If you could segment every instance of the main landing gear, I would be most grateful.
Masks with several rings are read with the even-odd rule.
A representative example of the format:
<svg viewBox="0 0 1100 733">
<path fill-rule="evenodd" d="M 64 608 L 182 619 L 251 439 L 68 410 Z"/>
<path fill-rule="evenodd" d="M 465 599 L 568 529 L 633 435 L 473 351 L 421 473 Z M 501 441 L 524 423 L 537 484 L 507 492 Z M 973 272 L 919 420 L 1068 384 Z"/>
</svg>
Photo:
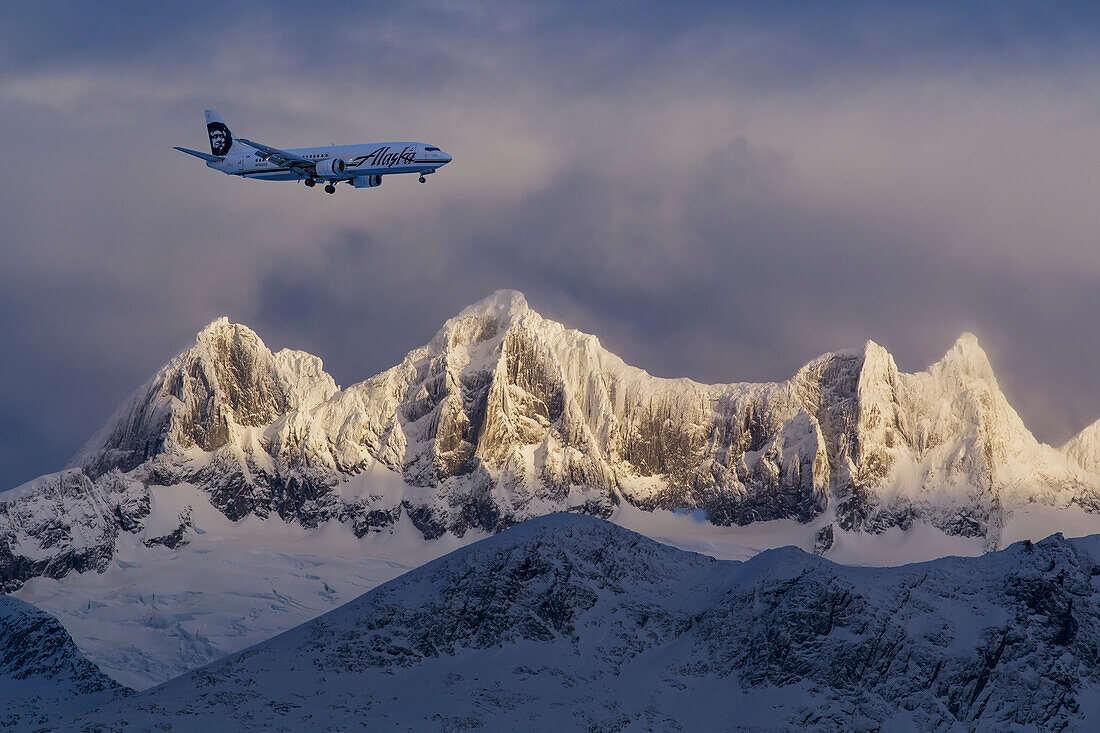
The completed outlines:
<svg viewBox="0 0 1100 733">
<path fill-rule="evenodd" d="M 307 178 L 303 180 L 304 185 L 309 188 L 313 188 L 317 185 L 318 181 L 312 178 Z M 327 183 L 324 187 L 324 191 L 329 194 L 334 194 L 336 189 L 334 183 Z"/>
</svg>

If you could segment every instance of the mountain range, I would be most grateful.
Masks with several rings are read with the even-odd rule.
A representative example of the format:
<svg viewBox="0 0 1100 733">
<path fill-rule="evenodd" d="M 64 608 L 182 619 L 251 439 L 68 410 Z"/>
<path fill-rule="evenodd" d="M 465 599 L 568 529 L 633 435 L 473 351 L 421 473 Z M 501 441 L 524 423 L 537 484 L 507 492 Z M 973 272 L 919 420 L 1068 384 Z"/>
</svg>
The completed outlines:
<svg viewBox="0 0 1100 733">
<path fill-rule="evenodd" d="M 449 319 L 430 342 L 378 376 L 341 390 L 316 356 L 288 349 L 272 352 L 250 328 L 219 318 L 134 393 L 63 469 L 0 495 L 0 587 L 57 615 L 90 658 L 131 687 L 145 688 L 284 631 L 424 562 L 534 517 L 565 511 L 605 518 L 673 544 L 724 558 L 744 559 L 768 547 L 790 544 L 844 562 L 888 564 L 997 549 L 1023 538 L 1038 539 L 1057 529 L 1084 536 L 1100 529 L 1100 422 L 1057 449 L 1036 441 L 1006 399 L 976 338 L 964 333 L 939 361 L 919 373 L 901 373 L 889 353 L 876 344 L 821 355 L 783 382 L 707 385 L 684 379 L 661 379 L 624 363 L 590 336 L 538 315 L 516 291 L 500 291 Z"/>
</svg>

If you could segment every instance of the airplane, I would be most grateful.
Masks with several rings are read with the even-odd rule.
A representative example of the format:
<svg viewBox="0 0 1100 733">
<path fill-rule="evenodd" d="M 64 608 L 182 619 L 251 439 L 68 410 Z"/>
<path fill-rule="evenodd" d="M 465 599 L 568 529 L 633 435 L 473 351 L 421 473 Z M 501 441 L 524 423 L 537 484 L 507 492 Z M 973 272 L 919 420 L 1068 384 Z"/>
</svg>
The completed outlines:
<svg viewBox="0 0 1100 733">
<path fill-rule="evenodd" d="M 236 138 L 216 111 L 207 109 L 205 115 L 211 150 L 211 155 L 179 146 L 174 149 L 206 161 L 208 167 L 230 175 L 269 181 L 300 181 L 310 188 L 323 181 L 325 193 L 334 194 L 337 184 L 346 182 L 355 188 L 368 188 L 380 186 L 384 175 L 418 173 L 420 183 L 426 183 L 425 177 L 451 161 L 452 157 L 436 146 L 415 142 L 392 142 L 283 150 L 242 138 Z"/>
</svg>

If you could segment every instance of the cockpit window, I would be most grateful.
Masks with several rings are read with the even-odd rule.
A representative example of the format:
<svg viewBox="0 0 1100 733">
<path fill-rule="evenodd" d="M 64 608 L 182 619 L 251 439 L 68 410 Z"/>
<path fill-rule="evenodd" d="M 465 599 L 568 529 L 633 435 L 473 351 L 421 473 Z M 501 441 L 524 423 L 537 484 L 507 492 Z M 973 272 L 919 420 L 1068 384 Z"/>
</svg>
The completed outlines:
<svg viewBox="0 0 1100 733">
<path fill-rule="evenodd" d="M 424 149 L 427 151 L 437 151 L 441 150 L 437 147 L 433 147 L 429 146 Z"/>
</svg>

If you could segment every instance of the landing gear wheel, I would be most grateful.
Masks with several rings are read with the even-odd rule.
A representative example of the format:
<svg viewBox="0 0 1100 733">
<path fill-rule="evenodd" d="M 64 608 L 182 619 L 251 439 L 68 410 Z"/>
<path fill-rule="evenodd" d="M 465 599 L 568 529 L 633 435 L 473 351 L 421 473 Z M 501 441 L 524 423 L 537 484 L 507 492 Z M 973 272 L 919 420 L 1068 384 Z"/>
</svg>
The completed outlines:
<svg viewBox="0 0 1100 733">
<path fill-rule="evenodd" d="M 306 178 L 308 179 L 305 179 L 304 183 L 306 187 L 312 188 L 316 185 L 316 181 L 315 180 L 311 178 Z"/>
<path fill-rule="evenodd" d="M 327 184 L 324 189 L 326 193 L 331 194 L 335 193 L 335 186 L 331 184 Z"/>
<path fill-rule="evenodd" d="M 422 174 L 419 178 L 419 183 L 426 183 L 426 179 Z"/>
</svg>

